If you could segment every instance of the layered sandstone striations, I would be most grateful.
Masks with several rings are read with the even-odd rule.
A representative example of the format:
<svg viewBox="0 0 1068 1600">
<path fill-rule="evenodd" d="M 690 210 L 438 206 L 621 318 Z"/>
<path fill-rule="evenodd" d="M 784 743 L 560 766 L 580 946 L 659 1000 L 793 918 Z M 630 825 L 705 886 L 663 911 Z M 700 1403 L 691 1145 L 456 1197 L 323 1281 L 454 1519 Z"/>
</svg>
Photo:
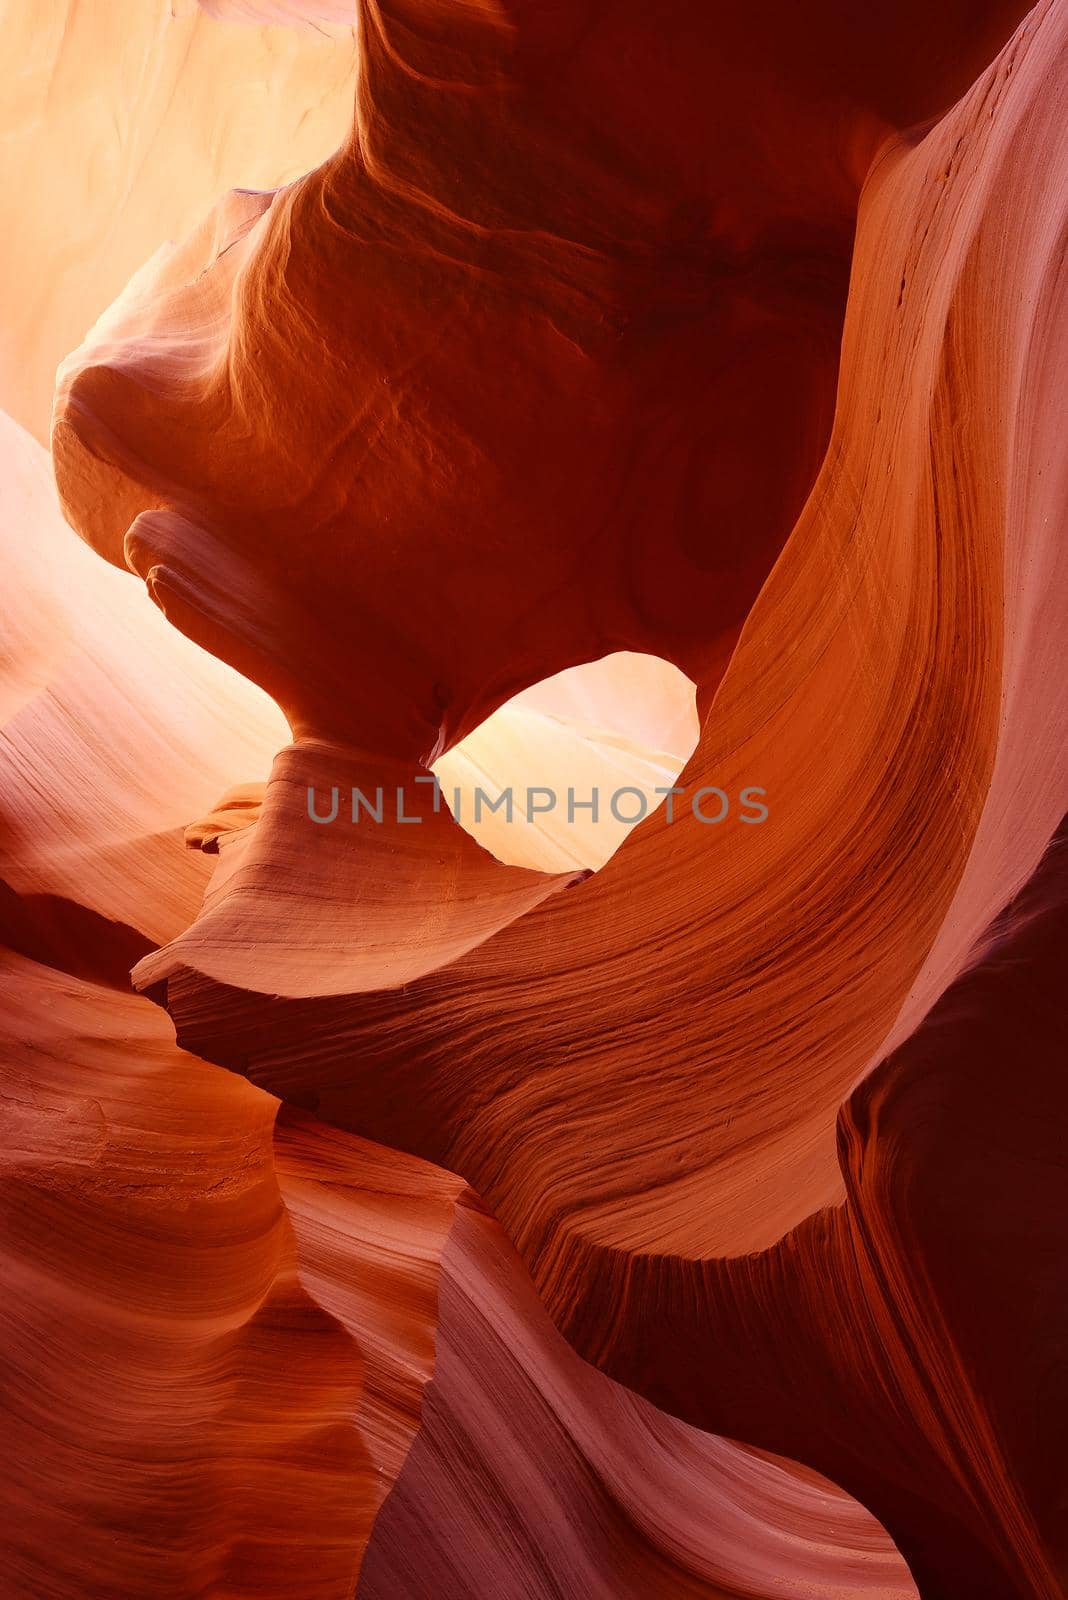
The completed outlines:
<svg viewBox="0 0 1068 1600">
<path fill-rule="evenodd" d="M 183 242 L 152 255 L 60 370 L 52 448 L 64 512 L 91 547 L 148 589 L 49 534 L 17 548 L 23 592 L 5 676 L 13 798 L 8 900 L 15 1106 L 14 1386 L 31 1488 L 15 1483 L 24 1592 L 175 1582 L 174 1593 L 241 1592 L 269 1582 L 360 1595 L 909 1595 L 931 1600 L 1055 1600 L 1065 1592 L 1061 1348 L 1064 1328 L 1063 839 L 1048 845 L 1068 804 L 1064 273 L 1068 4 L 974 5 L 728 9 L 369 0 L 359 6 L 355 118 L 334 155 L 278 190 L 234 189 Z M 544 852 L 536 870 L 485 852 L 417 782 L 489 733 L 495 710 L 556 673 L 626 651 L 656 656 L 695 683 L 701 734 L 682 783 L 767 791 L 766 823 L 652 817 L 591 877 L 580 855 Z M 306 41 L 340 20 L 332 5 L 218 3 L 195 26 Z M 314 824 L 306 795 L 404 789 L 421 820 Z M 91 1545 L 47 1566 L 76 1479 Z M 9 447 L 25 503 L 41 499 L 40 458 L 18 434 Z M 68 1330 L 55 1360 L 37 1334 L 58 1318 Z M 69 1402 L 58 1434 L 31 1397 Z M 105 1360 L 115 1414 L 88 1377 Z"/>
</svg>

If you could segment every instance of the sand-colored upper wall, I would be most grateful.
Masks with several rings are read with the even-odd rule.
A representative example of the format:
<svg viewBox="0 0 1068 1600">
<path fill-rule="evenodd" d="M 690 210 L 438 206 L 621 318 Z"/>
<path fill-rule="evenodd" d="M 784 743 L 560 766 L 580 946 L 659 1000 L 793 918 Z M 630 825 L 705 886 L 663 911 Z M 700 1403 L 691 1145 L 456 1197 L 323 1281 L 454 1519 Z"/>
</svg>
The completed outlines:
<svg viewBox="0 0 1068 1600">
<path fill-rule="evenodd" d="M 43 440 L 47 439 L 56 366 L 124 287 L 133 272 L 167 240 L 183 237 L 223 192 L 231 188 L 275 188 L 315 166 L 338 146 L 351 120 L 356 59 L 354 30 L 337 26 L 250 26 L 218 20 L 183 0 L 1 0 L 0 19 L 8 62 L 20 64 L 10 75 L 0 120 L 0 285 L 0 406 Z"/>
</svg>

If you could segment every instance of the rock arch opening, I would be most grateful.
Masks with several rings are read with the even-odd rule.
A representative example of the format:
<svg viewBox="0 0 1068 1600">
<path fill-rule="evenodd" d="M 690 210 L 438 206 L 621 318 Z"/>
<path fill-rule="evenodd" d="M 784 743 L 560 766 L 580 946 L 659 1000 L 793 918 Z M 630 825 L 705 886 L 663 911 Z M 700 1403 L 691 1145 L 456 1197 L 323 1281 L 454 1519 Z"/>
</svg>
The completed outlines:
<svg viewBox="0 0 1068 1600">
<path fill-rule="evenodd" d="M 631 830 L 660 807 L 696 747 L 699 731 L 695 685 L 680 669 L 656 656 L 632 652 L 617 652 L 548 677 L 511 698 L 433 766 L 447 804 L 461 826 L 503 863 L 545 871 L 598 870 L 618 849 Z"/>
</svg>

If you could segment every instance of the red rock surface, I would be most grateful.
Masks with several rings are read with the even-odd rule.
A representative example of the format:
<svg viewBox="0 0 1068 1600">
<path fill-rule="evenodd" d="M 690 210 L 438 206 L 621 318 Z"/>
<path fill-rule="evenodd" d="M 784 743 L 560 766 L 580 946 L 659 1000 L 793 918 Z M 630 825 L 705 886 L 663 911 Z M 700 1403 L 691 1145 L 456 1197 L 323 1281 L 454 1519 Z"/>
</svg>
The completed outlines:
<svg viewBox="0 0 1068 1600">
<path fill-rule="evenodd" d="M 913 1596 L 929 1600 L 1054 1600 L 1068 1592 L 1064 1484 L 1066 844 L 1055 832 L 1068 805 L 1065 422 L 1068 3 L 766 8 L 360 0 L 354 121 L 334 155 L 276 191 L 232 190 L 183 243 L 156 251 L 60 368 L 51 448 L 64 513 L 92 550 L 67 537 L 50 502 L 41 449 L 13 424 L 4 432 L 13 619 L 0 661 L 4 803 L 7 1250 L 12 1593 L 410 1597 Z M 536 869 L 489 855 L 418 785 L 519 691 L 620 651 L 656 656 L 696 684 L 701 733 L 682 784 L 767 791 L 762 826 L 657 812 L 592 876 L 566 848 Z M 303 83 L 305 40 L 346 20 L 334 4 L 217 0 L 195 36 L 285 40 L 286 72 Z M 312 822 L 306 795 L 401 789 L 415 823 Z"/>
<path fill-rule="evenodd" d="M 249 761 L 268 759 L 278 722 L 262 697 L 138 605 L 138 588 L 63 538 L 37 444 L 11 424 L 5 430 L 5 479 L 17 517 L 4 526 L 12 574 L 2 667 L 5 885 L 0 905 L 3 1141 L 1 1163 L 5 1460 L 0 1482 L 3 1593 L 21 1600 L 110 1600 L 111 1596 L 352 1596 L 378 1518 L 418 1436 L 425 1439 L 367 1584 L 376 1593 L 568 1592 L 700 1595 L 802 1593 L 812 1573 L 844 1600 L 915 1594 L 902 1562 L 882 1528 L 848 1496 L 675 1422 L 588 1368 L 554 1330 L 505 1234 L 457 1177 L 287 1110 L 262 1091 L 176 1047 L 165 1014 L 129 991 L 128 965 L 190 913 L 211 858 L 187 849 L 175 822 Z M 574 1534 L 542 1549 L 528 1524 L 524 1551 L 505 1532 L 531 1515 L 531 1495 L 574 1518 Z M 187 830 L 196 844 L 248 807 L 247 786 L 235 785 L 229 803 Z M 446 1519 L 413 1550 L 405 1513 L 413 1494 L 417 1516 Z M 463 1471 L 449 1458 L 444 1502 L 436 1455 L 442 1440 L 462 1440 Z M 140 691 L 136 719 L 123 698 L 130 682 Z M 86 611 L 70 606 L 71 574 Z M 431 1414 L 422 1397 L 436 1375 Z"/>
<path fill-rule="evenodd" d="M 648 1596 L 854 1597 L 915 1597 L 902 1560 L 874 1519 L 850 1498 L 816 1475 L 677 1422 L 585 1365 L 553 1329 L 495 1223 L 480 1213 L 463 1210 L 442 1256 L 436 1369 L 424 1402 L 420 1433 L 376 1528 L 357 1590 L 361 1600 L 448 1595 L 460 1600 L 551 1594 L 633 1600 Z"/>
</svg>

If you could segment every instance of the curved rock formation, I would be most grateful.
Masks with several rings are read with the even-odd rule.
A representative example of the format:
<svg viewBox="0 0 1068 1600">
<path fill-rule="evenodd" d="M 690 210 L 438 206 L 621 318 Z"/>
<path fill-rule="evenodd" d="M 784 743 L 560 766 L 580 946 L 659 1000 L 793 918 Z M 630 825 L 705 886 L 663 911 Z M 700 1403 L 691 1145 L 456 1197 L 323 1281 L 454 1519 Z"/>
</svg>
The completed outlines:
<svg viewBox="0 0 1068 1600">
<path fill-rule="evenodd" d="M 395 901 L 346 906 L 347 883 L 373 868 L 379 835 L 345 828 L 309 836 L 302 783 L 377 771 L 366 756 L 306 733 L 279 760 L 260 821 L 199 922 L 137 970 L 142 985 L 162 986 L 185 1041 L 321 1115 L 464 1171 L 507 1224 L 557 1313 L 580 1334 L 588 1288 L 638 1250 L 689 1259 L 761 1249 L 841 1192 L 832 1135 L 839 1102 L 877 1052 L 913 986 L 913 1008 L 938 995 L 925 959 L 942 929 L 941 978 L 962 962 L 990 912 L 1030 871 L 1063 806 L 1063 686 L 1047 672 L 1050 624 L 1063 628 L 1062 469 L 1055 457 L 1050 394 L 1060 345 L 1058 206 L 1064 124 L 1047 86 L 1063 65 L 1065 9 L 1041 6 L 957 108 L 927 136 L 886 149 L 865 192 L 835 431 L 816 489 L 747 622 L 686 777 L 733 787 L 758 778 L 778 807 L 779 825 L 757 829 L 649 822 L 596 878 L 486 939 L 493 920 L 513 915 L 507 867 L 476 878 L 434 870 L 425 829 L 387 834 Z M 178 615 L 221 649 L 229 636 L 218 567 L 179 579 L 175 562 L 196 556 L 173 512 L 146 513 L 163 563 L 138 531 L 126 542 L 155 592 L 182 595 Z M 100 413 L 86 413 L 90 395 L 116 404 L 128 379 L 119 345 L 110 363 L 74 377 L 57 437 L 65 492 L 81 496 L 83 529 L 107 544 L 82 470 Z M 257 569 L 264 605 L 246 613 L 246 625 L 281 630 L 258 644 L 264 677 L 325 672 L 326 631 L 312 660 L 298 660 L 296 614 L 268 610 L 269 576 Z M 412 983 L 409 945 L 438 961 L 418 929 L 431 912 L 452 942 L 463 925 L 482 943 Z M 365 694 L 347 696 L 334 719 L 384 715 L 373 676 Z M 92 461 L 119 501 L 136 490 L 100 457 Z M 287 921 L 300 890 L 318 897 L 318 920 Z M 1007 714 L 1019 698 L 1021 725 L 1048 729 L 1042 743 L 1010 732 Z M 341 884 L 330 896 L 291 871 L 300 850 L 318 882 Z M 379 956 L 387 928 L 396 986 L 383 989 Z M 373 639 L 346 633 L 341 649 L 372 652 Z M 154 424 L 148 407 L 130 421 L 133 436 Z M 309 996 L 305 1003 L 267 1000 L 257 990 Z M 345 984 L 359 999 L 314 1001 Z M 992 324 L 999 344 L 965 337 Z M 574 989 L 577 966 L 597 978 Z"/>
<path fill-rule="evenodd" d="M 5 1140 L 0 1172 L 5 1298 L 0 1316 L 7 1448 L 0 1480 L 5 1595 L 47 1600 L 128 1595 L 351 1596 L 373 1525 L 375 1553 L 361 1595 L 614 1594 L 795 1596 L 813 1579 L 844 1600 L 915 1594 L 900 1558 L 879 1526 L 847 1497 L 671 1421 L 586 1368 L 553 1331 L 497 1225 L 472 1206 L 457 1179 L 312 1122 L 285 1118 L 271 1141 L 276 1104 L 266 1095 L 175 1050 L 164 1019 L 147 1003 L 4 953 L 0 964 Z M 537 1524 L 527 1524 L 526 1549 L 510 1552 L 505 1530 L 533 1516 L 536 1492 L 544 1516 L 565 1505 L 572 1531 L 539 1548 Z M 423 1444 L 380 1534 L 374 1521 L 420 1429 Z M 421 1389 L 437 1373 L 430 1417 L 421 1412 Z M 438 1457 L 461 1449 L 463 1466 Z"/>
<path fill-rule="evenodd" d="M 4 1469 L 0 1476 L 0 1549 L 4 1593 L 14 1600 L 84 1600 L 117 1595 L 351 1597 L 373 1539 L 368 1593 L 531 1592 L 618 1593 L 795 1595 L 814 1575 L 842 1600 L 915 1593 L 888 1536 L 850 1497 L 675 1423 L 585 1366 L 553 1329 L 507 1239 L 458 1178 L 283 1109 L 270 1096 L 174 1047 L 167 1018 L 128 990 L 127 968 L 203 887 L 204 856 L 185 850 L 174 817 L 272 744 L 278 721 L 257 691 L 185 642 L 139 600 L 136 586 L 63 539 L 37 444 L 10 424 L 4 432 L 8 570 L 13 576 L 2 665 L 5 868 L 11 875 L 0 910 L 0 1092 L 5 1130 L 0 1151 Z M 536 1491 L 545 1507 L 567 1502 L 573 1530 L 551 1548 L 486 1555 L 512 1519 L 520 1526 Z M 481 1490 L 459 1537 L 455 1501 L 443 1505 L 438 1450 L 462 1437 L 467 1474 L 448 1466 L 448 1497 Z M 186 830 L 201 844 L 250 803 L 240 785 L 216 816 Z M 376 1522 L 417 1438 L 425 1437 L 391 1524 Z M 417 1516 L 448 1515 L 447 1535 L 420 1533 L 422 1553 L 411 1570 L 412 1495 Z M 130 681 L 141 689 L 134 726 L 119 692 Z M 539 1430 L 519 1442 L 511 1434 L 519 1415 Z M 422 1393 L 437 1376 L 429 1416 Z"/>
<path fill-rule="evenodd" d="M 164 618 L 121 604 L 82 637 L 61 579 L 90 553 L 18 554 L 43 627 L 18 614 L 5 703 L 12 709 L 11 994 L 15 1036 L 50 1063 L 39 1080 L 15 1063 L 30 1186 L 16 1252 L 21 1449 L 34 1457 L 16 1571 L 25 1591 L 167 1583 L 160 1551 L 181 1551 L 174 1592 L 480 1596 L 910 1594 L 899 1550 L 924 1600 L 1056 1600 L 1064 1594 L 1063 1388 L 1065 843 L 1047 845 L 1068 805 L 1064 405 L 1068 3 L 897 5 L 889 18 L 840 0 L 742 15 L 675 0 L 666 6 L 361 0 L 355 122 L 334 156 L 281 190 L 234 190 L 183 244 L 156 253 L 60 370 L 52 448 L 64 512 L 95 552 L 139 575 Z M 702 728 L 683 786 L 767 793 L 766 821 L 657 813 L 593 877 L 565 856 L 536 871 L 492 858 L 436 803 L 429 778 L 515 694 L 582 662 L 623 651 L 656 654 L 695 683 Z M 58 1369 L 86 1376 L 99 1346 L 122 1393 L 113 1459 L 143 1465 L 121 1490 L 95 1465 L 74 1512 L 95 1540 L 56 1569 L 40 1553 L 69 1515 L 61 1488 L 108 1417 L 95 1392 L 50 1436 L 32 1405 L 55 1371 L 31 1331 L 72 1316 Z M 178 1263 L 201 1229 L 222 1252 L 180 1303 L 138 1252 L 147 1235 Z M 218 0 L 218 15 L 314 24 L 330 7 Z M 42 1246 L 54 1183 L 72 1199 L 74 1305 L 60 1229 Z M 96 618 L 136 587 L 99 564 Z M 404 796 L 404 809 L 360 821 L 354 791 Z M 145 1397 L 149 1347 L 162 1325 L 164 1402 Z M 195 1472 L 183 1454 L 183 1416 L 211 1442 Z M 137 1544 L 139 1516 L 172 1515 L 172 1534 Z M 116 1526 L 138 1559 L 121 1569 L 100 1531 Z M 61 782 L 70 757 L 92 790 L 70 802 Z M 219 1148 L 190 1161 L 190 1117 Z M 28 484 L 40 470 L 22 437 L 11 446 Z"/>
<path fill-rule="evenodd" d="M 197 914 L 208 878 L 205 861 L 183 847 L 183 829 L 244 774 L 260 772 L 287 737 L 286 721 L 264 695 L 225 666 L 189 644 L 147 606 L 134 581 L 107 568 L 71 539 L 55 505 L 45 450 L 7 418 L 0 416 L 0 468 L 3 478 L 0 537 L 9 585 L 2 597 L 4 646 L 0 662 L 0 819 L 0 875 L 21 898 L 25 915 L 76 906 L 103 922 L 125 925 L 146 945 L 174 937 Z M 128 958 L 121 966 L 122 986 L 127 987 Z M 91 956 L 96 940 L 87 940 L 82 952 Z"/>
<path fill-rule="evenodd" d="M 814 1593 L 829 1600 L 912 1600 L 916 1592 L 901 1558 L 873 1518 L 834 1486 L 805 1471 L 678 1423 L 584 1365 L 554 1331 L 496 1224 L 479 1212 L 461 1210 L 443 1255 L 435 1375 L 424 1402 L 420 1433 L 374 1531 L 361 1576 L 357 1600 L 421 1600 L 446 1594 L 451 1600 L 514 1599 L 533 1594 L 620 1600 L 699 1595 L 798 1600 Z"/>
</svg>

